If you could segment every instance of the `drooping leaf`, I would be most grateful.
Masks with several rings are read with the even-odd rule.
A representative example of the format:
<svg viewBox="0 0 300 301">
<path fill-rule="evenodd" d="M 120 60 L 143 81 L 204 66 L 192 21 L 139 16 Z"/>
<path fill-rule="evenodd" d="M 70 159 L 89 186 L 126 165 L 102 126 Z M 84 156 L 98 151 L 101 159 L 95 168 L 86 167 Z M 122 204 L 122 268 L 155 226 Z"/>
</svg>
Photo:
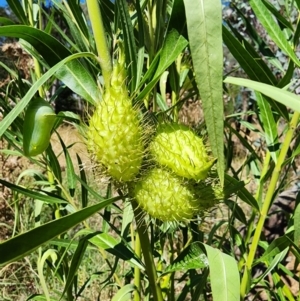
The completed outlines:
<svg viewBox="0 0 300 301">
<path fill-rule="evenodd" d="M 112 301 L 127 301 L 132 300 L 132 293 L 136 290 L 137 290 L 136 286 L 133 284 L 126 284 L 128 285 L 123 286 L 112 299 Z"/>
<path fill-rule="evenodd" d="M 18 116 L 21 112 L 23 112 L 25 108 L 31 99 L 42 85 L 61 68 L 68 62 L 74 59 L 76 59 L 82 57 L 90 57 L 94 58 L 94 55 L 90 53 L 81 53 L 79 54 L 75 54 L 68 57 L 64 59 L 58 63 L 49 70 L 34 83 L 28 91 L 26 95 L 17 104 L 5 117 L 0 123 L 0 137 L 1 137 Z M 0 30 L 1 32 L 1 27 Z"/>
<path fill-rule="evenodd" d="M 0 27 L 0 35 L 2 36 L 19 38 L 24 40 L 33 46 L 39 54 L 43 56 L 44 60 L 52 67 L 63 59 L 71 55 L 71 53 L 68 49 L 52 36 L 38 29 L 27 26 L 19 25 L 14 25 L 10 26 L 6 26 Z M 93 105 L 99 97 L 99 91 L 94 79 L 83 66 L 79 60 L 74 60 L 64 64 L 57 72 L 56 76 L 73 91 L 81 96 Z"/>
</svg>

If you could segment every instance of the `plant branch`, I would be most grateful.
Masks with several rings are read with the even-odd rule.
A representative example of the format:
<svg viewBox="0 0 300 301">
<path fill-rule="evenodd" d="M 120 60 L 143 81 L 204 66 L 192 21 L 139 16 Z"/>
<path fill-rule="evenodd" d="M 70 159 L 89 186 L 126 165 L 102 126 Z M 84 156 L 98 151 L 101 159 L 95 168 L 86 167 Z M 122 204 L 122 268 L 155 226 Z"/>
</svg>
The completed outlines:
<svg viewBox="0 0 300 301">
<path fill-rule="evenodd" d="M 271 203 L 277 184 L 280 175 L 281 169 L 290 146 L 293 136 L 295 130 L 299 119 L 300 114 L 298 112 L 294 112 L 293 116 L 290 123 L 286 136 L 281 148 L 277 163 L 274 169 L 265 198 L 260 214 L 259 218 L 250 249 L 245 268 L 241 284 L 241 297 L 243 300 L 248 291 L 249 275 L 250 277 L 251 270 L 255 255 L 258 245 L 265 220 L 267 216 Z"/>
<path fill-rule="evenodd" d="M 155 301 L 163 301 L 162 293 L 160 287 L 158 282 L 157 284 L 157 275 L 154 261 L 152 253 L 152 250 L 149 239 L 148 234 L 147 226 L 144 219 L 144 215 L 140 208 L 139 208 L 137 204 L 133 199 L 132 204 L 134 211 L 137 227 L 137 229 L 140 240 L 142 250 L 149 282 L 153 296 Z"/>
<path fill-rule="evenodd" d="M 112 70 L 112 64 L 110 54 L 107 43 L 105 33 L 102 17 L 99 5 L 97 0 L 87 0 L 86 2 L 94 36 L 95 41 L 98 53 L 98 57 L 104 80 L 105 86 L 108 87 L 110 86 L 110 81 Z"/>
</svg>

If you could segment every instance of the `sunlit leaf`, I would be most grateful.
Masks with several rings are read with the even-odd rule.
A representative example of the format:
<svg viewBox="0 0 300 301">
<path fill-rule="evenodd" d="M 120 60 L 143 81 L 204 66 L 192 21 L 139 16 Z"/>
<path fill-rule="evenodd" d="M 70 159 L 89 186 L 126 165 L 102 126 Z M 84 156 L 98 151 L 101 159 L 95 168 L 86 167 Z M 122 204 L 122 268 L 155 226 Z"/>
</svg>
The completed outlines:
<svg viewBox="0 0 300 301">
<path fill-rule="evenodd" d="M 246 79 L 242 78 L 227 77 L 224 81 L 224 82 L 247 87 L 257 91 L 265 95 L 270 97 L 278 102 L 283 104 L 289 107 L 298 112 L 300 112 L 300 97 L 288 91 L 280 89 L 276 87 Z"/>
<path fill-rule="evenodd" d="M 223 88 L 222 84 L 223 76 L 222 15 L 222 8 L 221 1 L 217 0 L 184 0 L 187 23 L 188 34 L 193 62 L 195 69 L 196 80 L 203 106 L 204 114 L 210 143 L 213 155 L 218 159 L 217 164 L 218 173 L 222 187 L 224 182 L 224 154 L 223 131 L 223 121 L 224 117 L 223 102 Z"/>
</svg>

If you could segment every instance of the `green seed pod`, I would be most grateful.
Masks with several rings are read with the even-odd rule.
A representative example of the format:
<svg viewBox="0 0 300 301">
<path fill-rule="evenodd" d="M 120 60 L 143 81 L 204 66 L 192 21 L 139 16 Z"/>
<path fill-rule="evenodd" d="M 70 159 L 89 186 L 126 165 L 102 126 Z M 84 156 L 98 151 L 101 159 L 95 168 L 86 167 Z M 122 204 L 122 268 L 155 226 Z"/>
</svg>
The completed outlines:
<svg viewBox="0 0 300 301">
<path fill-rule="evenodd" d="M 201 138 L 195 135 L 196 134 L 186 126 L 174 123 L 173 124 L 163 123 L 158 126 L 156 135 L 150 146 L 150 150 L 154 160 L 163 166 L 167 167 L 179 176 L 189 179 L 193 179 L 197 181 L 205 179 L 208 173 L 215 161 L 210 159 L 207 154 L 205 147 Z"/>
<path fill-rule="evenodd" d="M 189 221 L 198 213 L 201 208 L 201 204 L 192 186 L 184 182 L 181 178 L 166 170 L 159 168 L 154 168 L 139 181 L 134 185 L 132 193 L 140 207 L 152 216 L 163 221 Z"/>
<path fill-rule="evenodd" d="M 134 180 L 141 167 L 144 151 L 143 134 L 137 110 L 133 108 L 130 100 L 127 95 L 127 91 L 121 89 L 118 93 L 112 87 L 104 94 L 104 98 L 96 108 L 95 112 L 89 121 L 89 127 L 87 133 L 87 145 L 89 150 L 94 154 L 96 158 L 106 169 L 109 175 L 119 181 L 125 182 Z"/>
<path fill-rule="evenodd" d="M 23 128 L 23 148 L 25 156 L 35 156 L 40 154 L 46 150 L 49 145 L 50 141 L 51 133 L 53 127 L 56 119 L 56 115 L 53 109 L 48 102 L 40 98 L 38 98 L 31 101 L 26 111 L 25 116 Z"/>
</svg>

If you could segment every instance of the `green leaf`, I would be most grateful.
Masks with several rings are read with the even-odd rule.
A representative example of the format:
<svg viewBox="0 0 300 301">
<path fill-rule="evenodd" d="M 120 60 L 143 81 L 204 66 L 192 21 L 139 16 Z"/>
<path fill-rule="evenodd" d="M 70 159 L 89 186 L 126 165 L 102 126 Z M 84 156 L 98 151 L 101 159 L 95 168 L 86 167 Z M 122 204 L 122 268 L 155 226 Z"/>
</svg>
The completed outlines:
<svg viewBox="0 0 300 301">
<path fill-rule="evenodd" d="M 142 263 L 139 258 L 138 259 L 135 255 L 120 239 L 118 240 L 107 233 L 99 233 L 98 231 L 97 235 L 93 235 L 93 237 L 89 239 L 90 243 L 91 243 L 98 248 L 104 249 L 108 252 L 116 256 L 117 258 L 131 262 L 133 265 L 137 266 L 144 271 L 144 267 Z M 92 230 L 84 229 L 75 234 L 78 236 L 81 235 L 88 235 L 94 233 Z"/>
<path fill-rule="evenodd" d="M 60 142 L 62 146 L 65 157 L 66 163 L 67 182 L 69 191 L 71 196 L 74 197 L 74 196 L 76 185 L 77 179 L 76 181 L 76 176 L 73 163 L 67 148 L 60 136 L 58 135 Z"/>
<path fill-rule="evenodd" d="M 278 25 L 274 20 L 272 15 L 268 9 L 266 7 L 261 0 L 250 0 L 249 2 L 256 16 L 263 26 L 272 40 L 276 43 L 276 45 L 292 59 L 297 66 L 300 66 L 300 64 L 299 60 L 293 50 L 293 49 L 287 40 L 285 36 Z"/>
<path fill-rule="evenodd" d="M 20 2 L 20 1 L 11 0 L 7 0 L 7 4 L 8 4 L 10 8 L 20 21 L 23 24 L 28 25 L 29 23 L 29 21 L 25 14 L 24 10 Z"/>
<path fill-rule="evenodd" d="M 52 148 L 51 144 L 50 144 L 46 151 L 47 157 L 47 161 L 49 165 L 48 165 L 50 169 L 53 173 L 58 182 L 62 183 L 62 172 L 61 167 L 59 163 L 58 158 L 54 152 Z"/>
<path fill-rule="evenodd" d="M 50 297 L 50 299 L 43 295 L 33 295 L 29 297 L 26 301 L 32 300 L 39 301 L 56 301 L 59 299 Z"/>
<path fill-rule="evenodd" d="M 240 301 L 240 281 L 239 272 L 238 268 L 237 263 L 234 258 L 221 252 L 220 250 L 213 248 L 205 244 L 203 244 L 206 250 L 209 265 L 211 284 L 213 299 L 215 301 Z"/>
<path fill-rule="evenodd" d="M 183 0 L 174 0 L 172 11 L 170 18 L 169 25 L 169 30 L 174 29 L 175 29 L 182 35 L 187 39 L 188 39 L 186 22 L 186 18 L 184 10 L 184 5 Z"/>
<path fill-rule="evenodd" d="M 80 173 L 80 177 L 81 181 L 87 184 L 87 179 L 85 171 L 83 167 L 83 164 L 81 159 L 79 155 L 77 153 L 76 155 L 78 163 L 78 165 Z M 87 206 L 88 204 L 88 191 L 85 186 L 81 185 L 81 203 L 83 208 Z"/>
<path fill-rule="evenodd" d="M 27 105 L 31 99 L 42 85 L 61 68 L 68 62 L 74 59 L 76 59 L 82 57 L 90 57 L 94 58 L 94 54 L 88 53 L 81 53 L 79 54 L 75 54 L 68 57 L 64 59 L 58 63 L 49 70 L 40 78 L 33 84 L 27 93 L 21 100 L 5 117 L 0 123 L 0 137 L 3 137 L 2 136 L 8 128 L 18 116 L 18 115 L 22 113 Z M 1 27 L 0 30 L 1 32 Z"/>
<path fill-rule="evenodd" d="M 287 253 L 288 253 L 289 247 L 284 248 L 282 251 L 277 254 L 276 254 L 274 258 L 270 258 L 268 259 L 272 261 L 270 263 L 269 261 L 265 262 L 267 268 L 262 275 L 255 279 L 255 282 L 258 283 L 265 277 L 269 274 L 271 273 L 271 271 L 278 267 L 278 266 L 282 260 L 286 257 Z"/>
<path fill-rule="evenodd" d="M 4 180 L 0 179 L 0 183 L 5 186 L 16 192 L 20 193 L 26 196 L 34 199 L 41 200 L 41 201 L 54 204 L 67 203 L 67 202 L 65 199 L 48 195 L 45 193 L 41 193 L 26 189 L 22 187 L 11 183 Z"/>
<path fill-rule="evenodd" d="M 262 82 L 269 84 L 276 84 L 276 79 L 268 67 L 248 42 L 240 37 L 241 41 L 234 37 L 227 28 L 223 24 L 223 31 L 222 29 L 223 38 L 224 42 L 234 57 L 238 62 L 245 72 L 246 72 L 250 79 Z"/>
<path fill-rule="evenodd" d="M 283 104 L 291 108 L 295 111 L 300 112 L 300 100 L 299 96 L 292 93 L 288 91 L 280 89 L 276 87 L 246 79 L 241 78 L 227 77 L 224 81 L 225 83 L 229 83 L 242 86 L 245 86 L 261 93 L 265 95 L 270 97 L 278 102 Z"/>
<path fill-rule="evenodd" d="M 289 233 L 285 235 L 276 239 L 270 244 L 265 252 L 261 257 L 257 259 L 256 263 L 263 262 L 267 262 L 275 256 L 279 254 L 287 248 L 289 248 L 293 245 L 293 241 L 291 239 L 291 233 Z"/>
<path fill-rule="evenodd" d="M 207 258 L 201 247 L 202 244 L 198 242 L 194 242 L 184 249 L 171 265 L 169 265 L 161 275 L 161 277 L 168 273 L 179 271 L 186 271 L 190 269 L 195 269 L 204 268 L 208 266 Z"/>
<path fill-rule="evenodd" d="M 88 246 L 88 240 L 95 235 L 97 234 L 95 233 L 91 233 L 80 239 L 74 254 L 72 258 L 71 264 L 69 268 L 68 273 L 65 284 L 64 290 L 61 296 L 62 297 L 63 297 L 65 293 L 72 284 L 73 280 L 76 275 L 81 263 L 83 259 L 83 257 Z"/>
<path fill-rule="evenodd" d="M 0 24 L 3 25 L 14 25 L 15 24 L 11 19 L 4 17 L 0 17 Z"/>
<path fill-rule="evenodd" d="M 137 64 L 137 57 L 135 39 L 133 31 L 133 27 L 131 19 L 129 13 L 128 3 L 124 0 L 117 0 L 116 3 L 120 17 L 122 21 L 121 24 L 123 32 L 124 38 L 123 37 L 124 42 L 126 58 L 126 63 L 128 71 L 129 81 L 129 87 L 131 92 L 135 90 L 136 86 Z"/>
<path fill-rule="evenodd" d="M 192 57 L 195 70 L 197 86 L 200 92 L 208 134 L 213 156 L 217 158 L 217 168 L 222 187 L 224 182 L 224 157 L 223 126 L 224 113 L 223 104 L 223 87 L 222 85 L 223 75 L 222 14 L 222 8 L 221 1 L 217 0 L 184 0 L 187 23 L 188 34 L 189 38 Z"/>
<path fill-rule="evenodd" d="M 145 84 L 147 80 L 151 79 L 149 83 L 147 85 L 142 92 L 137 95 L 136 100 L 137 101 L 141 100 L 151 91 L 167 68 L 174 62 L 188 44 L 187 40 L 182 36 L 180 36 L 176 30 L 172 30 L 167 36 L 164 44 L 161 50 L 154 59 L 151 64 L 139 86 L 140 87 Z"/>
<path fill-rule="evenodd" d="M 231 28 L 237 37 L 237 39 L 231 34 L 227 28 L 223 24 L 223 40 L 226 45 L 235 58 L 243 69 L 247 74 L 250 79 L 264 83 L 272 85 L 276 85 L 277 81 L 275 77 L 270 69 L 267 65 L 261 58 L 252 46 L 233 28 Z M 281 104 L 279 104 L 270 99 L 268 99 L 269 102 L 274 109 L 283 117 L 287 119 L 288 117 L 288 113 L 285 107 Z"/>
<path fill-rule="evenodd" d="M 38 29 L 27 26 L 19 25 L 15 25 L 11 26 L 6 26 L 0 27 L 0 35 L 3 36 L 19 38 L 24 40 L 33 46 L 39 54 L 43 56 L 44 60 L 52 67 L 63 59 L 71 55 L 71 53 L 68 49 L 52 36 Z M 76 93 L 92 104 L 94 104 L 99 97 L 99 91 L 94 79 L 78 59 L 73 61 L 67 62 L 57 71 L 56 76 L 67 86 Z M 94 54 L 93 57 L 95 59 Z"/>
<path fill-rule="evenodd" d="M 295 230 L 294 237 L 294 242 L 299 248 L 300 246 L 300 202 L 295 209 L 294 218 L 294 226 Z"/>
<path fill-rule="evenodd" d="M 262 122 L 267 146 L 273 159 L 276 164 L 278 159 L 279 153 L 279 149 L 280 145 L 278 139 L 277 125 L 274 119 L 273 113 L 268 102 L 267 101 L 259 92 L 255 92 L 256 98 L 257 103 L 260 111 L 259 112 L 260 117 Z"/>
<path fill-rule="evenodd" d="M 24 257 L 32 252 L 40 246 L 61 234 L 80 223 L 89 217 L 105 207 L 113 203 L 118 198 L 111 198 L 113 199 L 106 200 L 97 204 L 83 209 L 79 211 L 69 215 L 53 221 L 47 223 L 41 226 L 19 235 L 8 240 L 0 244 L 0 266 L 5 265 L 9 263 L 20 259 Z"/>
<path fill-rule="evenodd" d="M 123 286 L 112 299 L 112 301 L 125 301 L 132 300 L 132 292 L 133 292 L 137 289 L 135 285 L 133 284 L 128 284 L 124 286 Z"/>
<path fill-rule="evenodd" d="M 294 29 L 291 23 L 279 12 L 278 11 L 271 3 L 265 0 L 262 0 L 263 3 L 270 12 L 274 15 L 278 22 L 281 26 L 283 28 L 288 28 L 292 31 L 294 31 Z"/>
<path fill-rule="evenodd" d="M 245 187 L 240 187 L 238 191 L 237 192 L 238 197 L 245 202 L 258 211 L 259 211 L 259 206 L 256 200 L 255 199 L 249 192 Z M 228 185 L 230 182 L 234 187 L 238 187 L 240 182 L 232 177 L 226 174 L 225 175 L 225 185 Z"/>
<path fill-rule="evenodd" d="M 247 220 L 245 214 L 243 210 L 237 203 L 233 201 L 228 199 L 223 202 L 230 208 L 233 213 L 233 216 L 241 222 L 246 225 L 247 224 Z"/>
</svg>

